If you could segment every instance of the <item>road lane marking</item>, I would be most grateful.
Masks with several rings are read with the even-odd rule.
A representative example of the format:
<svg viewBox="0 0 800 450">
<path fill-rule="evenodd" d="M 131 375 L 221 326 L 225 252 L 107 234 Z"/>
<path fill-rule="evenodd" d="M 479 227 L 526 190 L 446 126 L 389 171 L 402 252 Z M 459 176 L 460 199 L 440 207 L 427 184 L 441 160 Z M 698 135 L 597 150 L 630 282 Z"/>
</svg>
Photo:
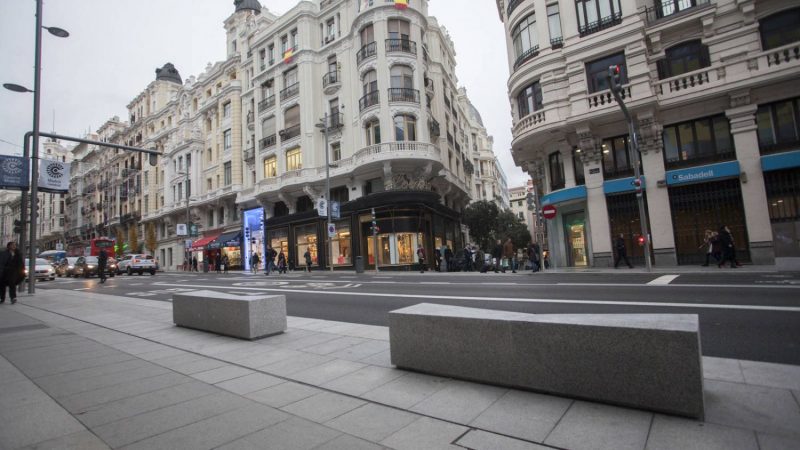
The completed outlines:
<svg viewBox="0 0 800 450">
<path fill-rule="evenodd" d="M 535 298 L 475 297 L 444 295 L 416 294 L 370 293 L 347 291 L 288 289 L 282 288 L 248 288 L 242 287 L 243 290 L 274 292 L 304 293 L 322 295 L 330 295 L 399 298 L 411 298 L 425 300 L 455 300 L 489 302 L 551 303 L 556 304 L 578 304 L 620 306 L 635 306 L 681 308 L 750 310 L 767 311 L 800 312 L 800 307 L 765 306 L 755 305 L 736 305 L 668 302 L 635 302 L 592 300 L 547 299 Z M 219 289 L 220 286 L 206 285 L 177 285 L 165 283 L 154 283 L 163 286 L 176 286 L 189 287 L 197 289 Z"/>
<path fill-rule="evenodd" d="M 666 285 L 670 284 L 673 280 L 679 277 L 679 275 L 663 275 L 645 284 L 650 285 Z"/>
</svg>

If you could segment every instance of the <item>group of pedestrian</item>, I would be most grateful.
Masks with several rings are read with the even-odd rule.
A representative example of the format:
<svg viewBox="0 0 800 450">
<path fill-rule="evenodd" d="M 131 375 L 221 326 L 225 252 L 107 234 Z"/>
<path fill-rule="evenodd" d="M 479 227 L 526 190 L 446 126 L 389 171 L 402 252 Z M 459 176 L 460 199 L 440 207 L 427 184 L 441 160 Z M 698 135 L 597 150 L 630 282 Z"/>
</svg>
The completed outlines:
<svg viewBox="0 0 800 450">
<path fill-rule="evenodd" d="M 720 269 L 729 262 L 731 268 L 736 268 L 741 266 L 736 257 L 735 241 L 728 225 L 720 226 L 717 232 L 707 229 L 705 230 L 703 243 L 697 248 L 705 250 L 705 262 L 701 266 L 708 267 L 712 256 Z"/>
<path fill-rule="evenodd" d="M 500 238 L 487 254 L 477 245 L 468 244 L 456 257 L 446 244 L 439 248 L 434 248 L 431 269 L 439 272 L 464 271 L 479 271 L 483 273 L 490 271 L 506 273 L 507 269 L 516 274 L 520 267 L 520 258 L 511 238 L 507 238 L 504 243 Z M 543 268 L 541 249 L 538 243 L 532 242 L 522 251 L 527 253 L 530 270 L 537 272 Z M 417 260 L 421 274 L 427 270 L 428 255 L 423 245 L 419 244 L 416 251 Z"/>
<path fill-rule="evenodd" d="M 265 275 L 269 276 L 272 272 L 276 271 L 279 273 L 287 273 L 287 262 L 286 257 L 283 251 L 278 252 L 270 246 L 267 246 L 264 256 L 264 263 Z M 257 253 L 253 252 L 250 257 L 251 273 L 258 273 L 261 261 L 260 257 Z M 276 257 L 277 259 L 277 265 L 276 262 Z"/>
</svg>

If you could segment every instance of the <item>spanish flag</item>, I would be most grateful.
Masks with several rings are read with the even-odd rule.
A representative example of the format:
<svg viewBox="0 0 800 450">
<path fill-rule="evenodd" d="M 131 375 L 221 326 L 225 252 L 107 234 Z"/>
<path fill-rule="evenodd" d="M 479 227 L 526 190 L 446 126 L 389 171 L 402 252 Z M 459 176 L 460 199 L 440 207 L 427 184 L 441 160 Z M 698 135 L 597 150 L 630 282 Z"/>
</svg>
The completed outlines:
<svg viewBox="0 0 800 450">
<path fill-rule="evenodd" d="M 293 58 L 293 48 L 289 48 L 284 52 L 283 57 L 283 61 L 285 64 L 289 64 L 292 62 Z"/>
<path fill-rule="evenodd" d="M 395 0 L 394 4 L 396 9 L 406 9 L 408 6 L 408 0 Z"/>
</svg>

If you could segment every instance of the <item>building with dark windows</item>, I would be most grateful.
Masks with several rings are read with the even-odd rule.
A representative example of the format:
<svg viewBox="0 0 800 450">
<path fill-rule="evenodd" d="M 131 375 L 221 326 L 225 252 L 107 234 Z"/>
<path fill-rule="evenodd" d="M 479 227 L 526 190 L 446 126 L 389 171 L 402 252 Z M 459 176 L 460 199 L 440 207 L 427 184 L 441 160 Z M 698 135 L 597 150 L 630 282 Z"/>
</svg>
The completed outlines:
<svg viewBox="0 0 800 450">
<path fill-rule="evenodd" d="M 612 237 L 622 233 L 635 262 L 643 263 L 643 250 L 637 243 L 641 229 L 634 184 L 634 170 L 627 124 L 608 87 L 607 76 L 609 66 L 619 66 L 623 96 L 637 127 L 645 202 L 655 265 L 701 265 L 705 257 L 702 246 L 705 229 L 716 231 L 725 224 L 732 229 L 739 261 L 790 267 L 800 267 L 800 113 L 797 88 L 800 84 L 800 6 L 794 1 L 719 0 L 497 0 L 498 11 L 506 29 L 510 78 L 508 83 L 513 119 L 512 152 L 516 163 L 531 175 L 538 197 L 537 205 L 555 205 L 559 214 L 548 223 L 549 247 L 557 266 L 609 266 L 613 260 Z"/>
</svg>

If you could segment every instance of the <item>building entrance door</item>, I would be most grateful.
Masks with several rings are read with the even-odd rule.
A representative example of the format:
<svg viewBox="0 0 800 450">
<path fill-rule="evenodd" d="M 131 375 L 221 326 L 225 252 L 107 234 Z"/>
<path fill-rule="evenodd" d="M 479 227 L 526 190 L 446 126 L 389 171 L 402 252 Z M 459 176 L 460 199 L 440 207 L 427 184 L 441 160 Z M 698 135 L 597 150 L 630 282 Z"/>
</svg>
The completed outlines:
<svg viewBox="0 0 800 450">
<path fill-rule="evenodd" d="M 566 240 L 567 265 L 574 267 L 587 267 L 589 263 L 588 258 L 588 252 L 586 246 L 586 232 L 585 211 L 563 215 L 564 233 Z"/>
</svg>

